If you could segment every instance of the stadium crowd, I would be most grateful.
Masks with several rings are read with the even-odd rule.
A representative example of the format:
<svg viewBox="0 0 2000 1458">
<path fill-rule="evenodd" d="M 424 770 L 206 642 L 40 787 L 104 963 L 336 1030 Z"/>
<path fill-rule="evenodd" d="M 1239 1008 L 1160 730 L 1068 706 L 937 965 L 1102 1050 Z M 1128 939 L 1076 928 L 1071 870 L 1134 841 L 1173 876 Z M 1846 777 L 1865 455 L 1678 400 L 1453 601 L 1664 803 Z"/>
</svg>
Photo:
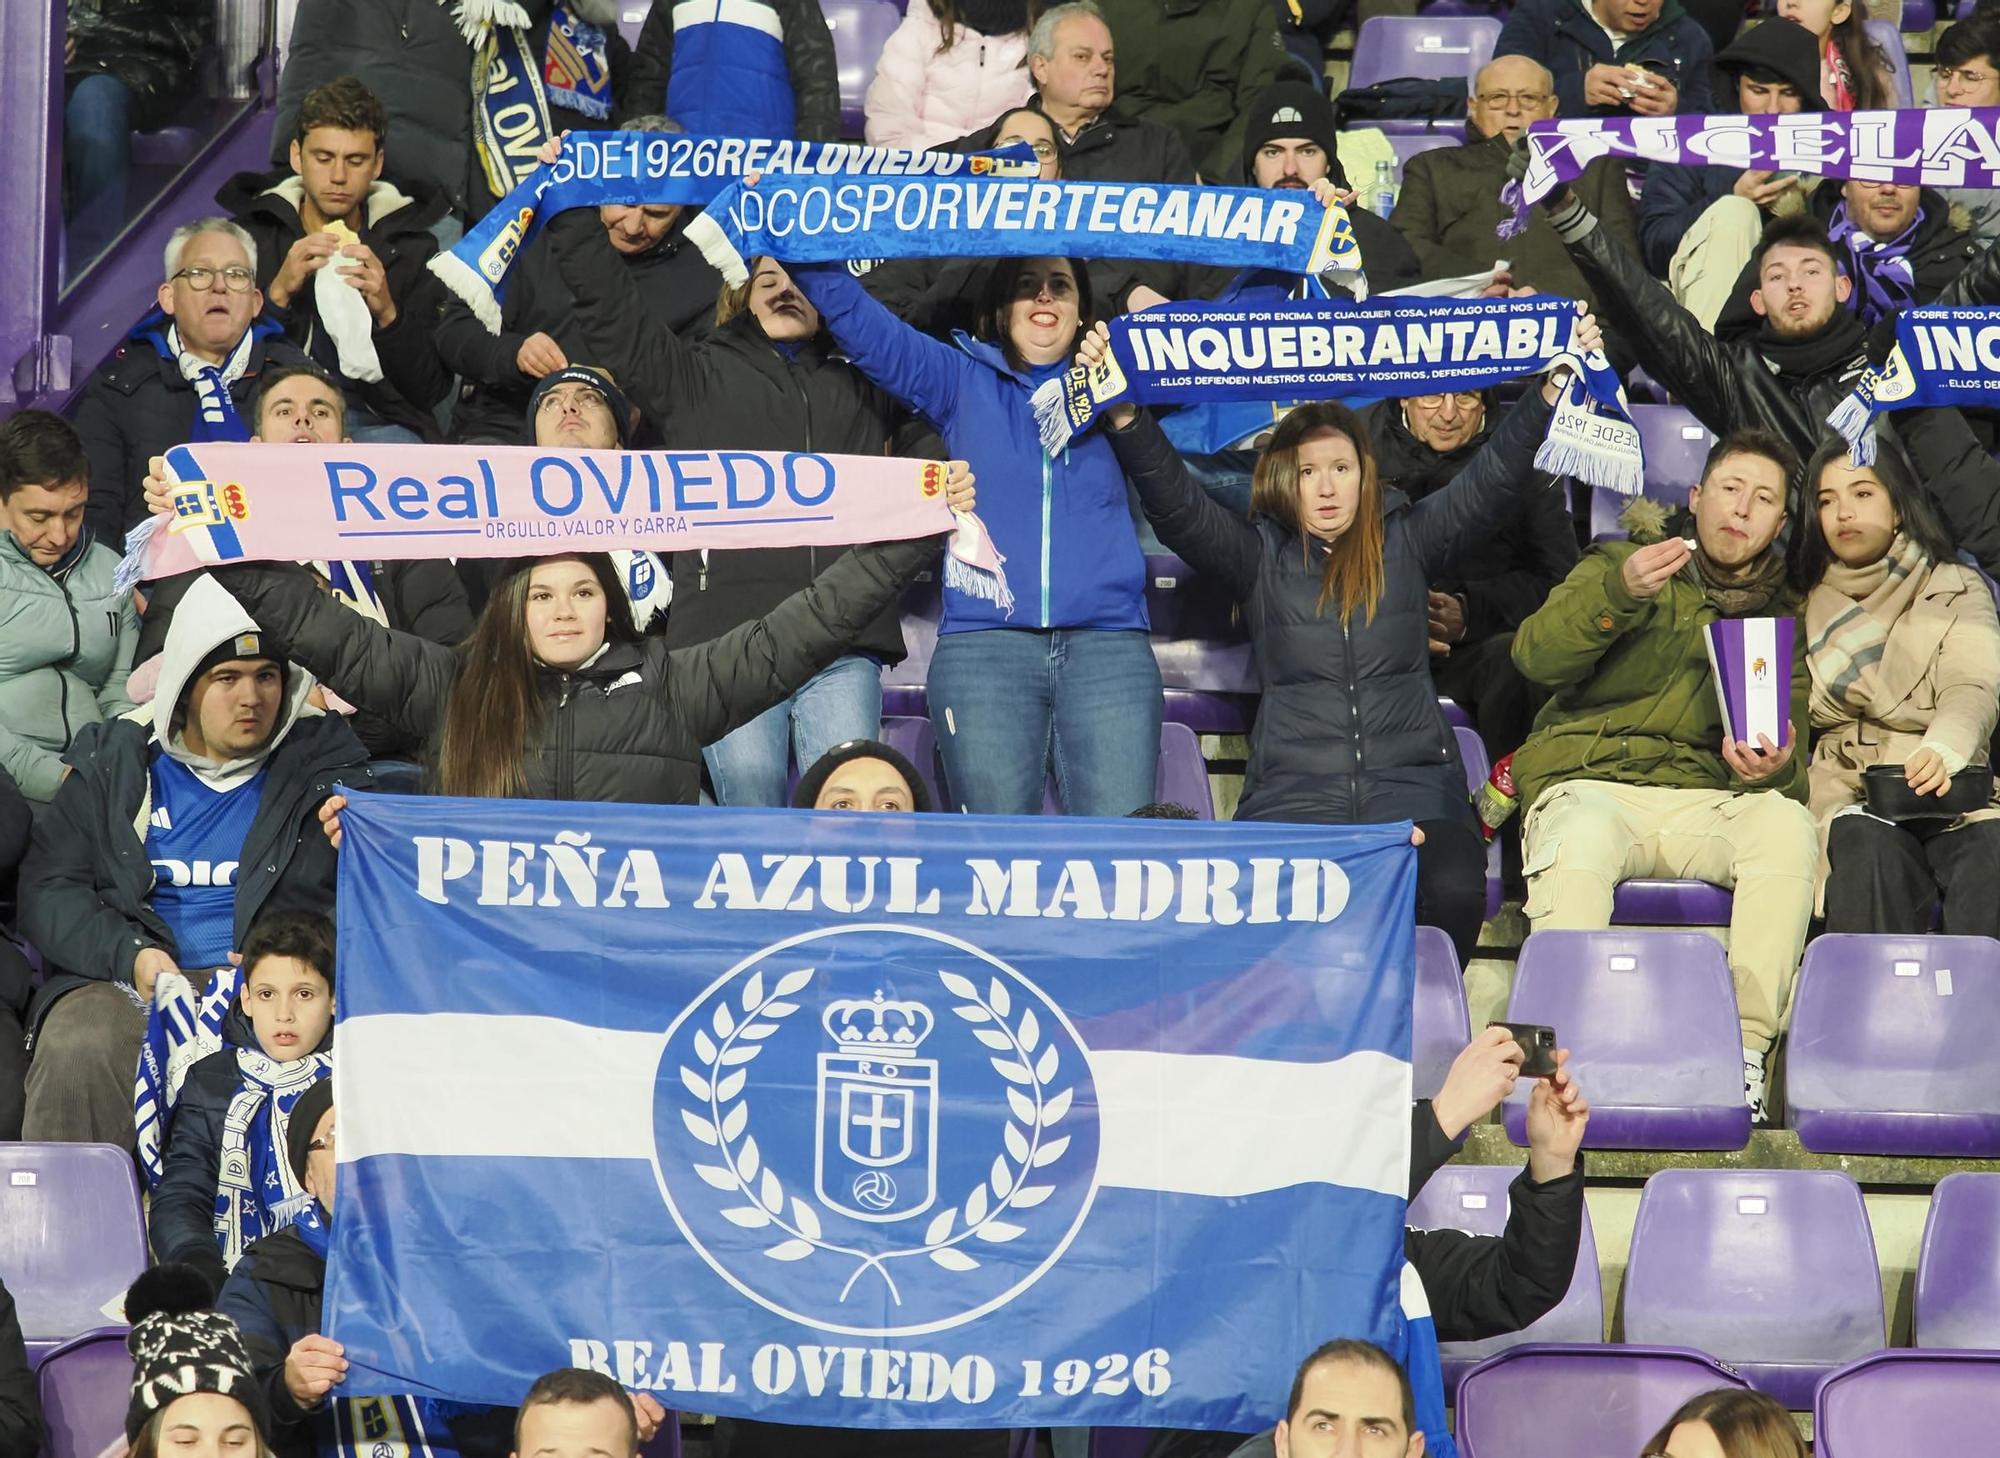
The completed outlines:
<svg viewBox="0 0 2000 1458">
<path fill-rule="evenodd" d="M 1728 930 L 1747 1106 L 1765 1124 L 1802 949 L 1819 931 L 2000 936 L 2000 802 L 1988 765 L 2000 709 L 2000 480 L 1994 420 L 1947 409 L 1903 411 L 1863 467 L 1824 423 L 1911 305 L 2000 302 L 1996 194 L 1730 168 L 1596 161 L 1502 245 L 1500 196 L 1527 125 L 1546 118 L 1847 110 L 1893 104 L 1894 72 L 1851 0 L 1785 0 L 1749 23 L 1734 0 L 1517 0 L 1464 98 L 1464 140 L 1411 156 L 1386 216 L 1344 164 L 1362 116 L 1325 94 L 1324 47 L 1349 7 L 1250 0 L 912 0 L 866 94 L 869 143 L 965 151 L 1024 143 L 1046 178 L 1227 184 L 1348 199 L 1370 298 L 1402 289 L 1570 298 L 1628 385 L 1670 395 L 1716 438 L 1668 502 L 1635 498 L 1614 537 L 1592 536 L 1588 496 L 1530 464 L 1562 385 L 1300 405 L 1208 454 L 1177 449 L 1155 410 L 1127 405 L 1051 458 L 1028 403 L 1037 386 L 1105 355 L 1105 321 L 1172 301 L 1322 297 L 1338 284 L 1159 261 L 1057 257 L 787 265 L 764 257 L 732 288 L 687 238 L 694 208 L 620 205 L 564 212 L 525 246 L 494 329 L 426 267 L 539 159 L 510 159 L 482 135 L 463 28 L 450 6 L 301 0 L 266 173 L 237 175 L 165 248 L 156 306 L 86 384 L 71 419 L 27 410 L 0 424 L 0 873 L 20 944 L 0 938 L 0 1139 L 107 1142 L 130 1150 L 147 1176 L 156 1271 L 133 1294 L 131 1452 L 331 1453 L 343 1356 L 319 1331 L 333 1180 L 334 868 L 344 785 L 463 795 L 900 812 L 1041 813 L 1186 816 L 1154 800 L 1165 699 L 1148 623 L 1146 550 L 1165 547 L 1237 604 L 1259 689 L 1236 819 L 1339 824 L 1414 822 L 1418 913 L 1471 962 L 1487 915 L 1489 841 L 1533 931 L 1608 927 L 1621 881 L 1668 876 L 1735 890 Z M 909 652 L 900 603 L 939 563 L 937 538 L 850 547 L 247 565 L 125 588 L 115 573 L 129 534 L 171 504 L 161 457 L 186 439 L 816 452 L 948 460 L 950 504 L 978 512 L 1011 570 L 1013 610 L 946 584 L 925 689 L 942 775 L 883 741 L 883 674 Z M 816 0 L 655 6 L 633 45 L 605 0 L 525 0 L 525 43 L 548 77 L 545 128 L 838 138 L 834 51 Z M 1504 1236 L 1411 1230 L 1407 1247 L 1445 1341 L 1520 1331 L 1561 1300 L 1577 1258 L 1588 1103 L 1567 1070 L 1535 1083 Z M 102 231 L 120 143 L 191 65 L 185 5 L 72 0 L 71 145 L 72 229 Z M 1305 1359 L 1279 1424 L 1245 1452 L 1421 1454 L 1408 1376 L 1377 1348 L 1343 1341 Z M 512 1408 L 432 1414 L 460 1454 L 631 1455 L 668 1414 L 604 1376 L 570 1370 L 545 1377 Z M 1726 731 L 1703 631 L 1721 618 L 1796 619 L 1788 733 L 1741 743 Z M 1488 1029 L 1413 1114 L 1412 1195 L 1516 1086 L 1523 1050 Z M 1644 1451 L 1667 1458 L 1804 1454 L 1781 1405 L 1727 1392 L 1690 1401 Z M 1956 22 L 1937 43 L 1935 105 L 2000 105 L 2000 18 Z M 1004 1452 L 1005 1435 L 824 1432 L 815 1453 Z M 32 1386 L 0 1303 L 0 1452 L 33 1453 Z M 1501 770 L 1478 811 L 1441 697 L 1458 705 Z M 742 1421 L 718 1429 L 717 1454 L 790 1452 L 800 1433 Z M 1160 1437 L 1157 1454 L 1230 1452 L 1241 1437 Z M 1890 812 L 1875 798 L 1885 773 L 1916 810 Z"/>
</svg>

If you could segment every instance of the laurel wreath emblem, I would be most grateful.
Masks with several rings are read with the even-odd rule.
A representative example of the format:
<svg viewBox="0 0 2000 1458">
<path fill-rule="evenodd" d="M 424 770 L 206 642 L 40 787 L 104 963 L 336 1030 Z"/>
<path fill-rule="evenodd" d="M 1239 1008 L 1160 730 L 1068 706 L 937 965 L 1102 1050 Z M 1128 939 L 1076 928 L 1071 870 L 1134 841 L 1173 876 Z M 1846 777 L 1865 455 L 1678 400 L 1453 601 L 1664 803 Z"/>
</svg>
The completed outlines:
<svg viewBox="0 0 2000 1458">
<path fill-rule="evenodd" d="M 882 1252 L 863 1251 L 829 1241 L 811 1204 L 787 1191 L 780 1176 L 766 1164 L 749 1124 L 748 1065 L 760 1055 L 765 1043 L 800 1006 L 791 1000 L 811 983 L 816 969 L 804 968 L 785 974 L 767 991 L 761 969 L 747 978 L 733 1012 L 729 1000 L 718 1001 L 708 1029 L 697 1029 L 691 1041 L 699 1066 L 681 1065 L 678 1074 L 697 1107 L 679 1110 L 690 1135 L 716 1151 L 722 1163 L 694 1163 L 693 1170 L 706 1184 L 744 1201 L 721 1210 L 722 1217 L 744 1230 L 774 1229 L 784 1237 L 761 1252 L 773 1261 L 799 1261 L 819 1251 L 853 1256 L 859 1263 L 841 1293 L 843 1299 L 864 1270 L 877 1270 L 900 1303 L 887 1260 L 921 1255 L 948 1271 L 972 1271 L 983 1263 L 965 1247 L 976 1241 L 1000 1245 L 1023 1236 L 1025 1227 L 1003 1217 L 1041 1205 L 1056 1186 L 1031 1180 L 1064 1156 L 1072 1137 L 1050 1133 L 1069 1113 L 1075 1087 L 1053 1088 L 1062 1066 L 1060 1047 L 1047 1039 L 1033 1007 L 1021 1007 L 1017 1017 L 1007 984 L 994 976 L 983 995 L 969 978 L 938 968 L 938 977 L 957 1000 L 952 1011 L 973 1027 L 973 1036 L 992 1052 L 988 1062 L 1007 1082 L 1008 1119 L 1003 1128 L 1004 1152 L 996 1156 L 990 1171 L 964 1198 L 933 1216 L 918 1247 Z"/>
</svg>

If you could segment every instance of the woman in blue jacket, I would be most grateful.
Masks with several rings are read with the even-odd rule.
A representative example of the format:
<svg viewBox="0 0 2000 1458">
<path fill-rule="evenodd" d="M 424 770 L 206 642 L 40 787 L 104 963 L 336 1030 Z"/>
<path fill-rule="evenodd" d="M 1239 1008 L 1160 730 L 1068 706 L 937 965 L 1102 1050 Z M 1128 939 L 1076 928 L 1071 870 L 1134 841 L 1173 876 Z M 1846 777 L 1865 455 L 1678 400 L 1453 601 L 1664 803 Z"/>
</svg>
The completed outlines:
<svg viewBox="0 0 2000 1458">
<path fill-rule="evenodd" d="M 982 296 L 977 336 L 943 344 L 897 319 L 839 265 L 793 266 L 793 280 L 810 298 L 836 342 L 868 378 L 934 424 L 954 455 L 968 459 L 982 485 L 981 515 L 1006 563 L 1016 603 L 1011 612 L 948 588 L 927 687 L 930 709 L 956 806 L 972 813 L 1037 814 L 1051 767 L 1065 808 L 1073 814 L 1121 816 L 1151 801 L 1161 715 L 1161 680 L 1149 643 L 1142 557 L 1120 466 L 1102 432 L 1086 434 L 1053 459 L 1041 447 L 1029 396 L 1066 367 L 1091 313 L 1088 272 L 1081 260 L 1045 257 L 999 261 Z"/>
</svg>

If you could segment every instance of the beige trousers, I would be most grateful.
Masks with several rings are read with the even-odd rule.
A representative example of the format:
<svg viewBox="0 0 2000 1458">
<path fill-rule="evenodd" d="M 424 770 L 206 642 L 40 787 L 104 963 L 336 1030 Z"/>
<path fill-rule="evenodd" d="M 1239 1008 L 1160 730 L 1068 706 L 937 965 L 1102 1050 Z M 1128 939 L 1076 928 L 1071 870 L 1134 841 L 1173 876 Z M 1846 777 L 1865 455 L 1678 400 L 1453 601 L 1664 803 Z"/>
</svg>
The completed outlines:
<svg viewBox="0 0 2000 1458">
<path fill-rule="evenodd" d="M 1670 263 L 1667 281 L 1673 295 L 1711 333 L 1720 313 L 1727 303 L 1768 219 L 1753 202 L 1731 193 L 1710 205 L 1680 242 Z"/>
<path fill-rule="evenodd" d="M 1803 805 L 1774 791 L 1736 792 L 1626 785 L 1594 780 L 1567 781 L 1541 794 L 1523 824 L 1524 870 L 1528 892 L 1525 910 L 1533 929 L 1597 929 L 1609 925 L 1617 882 L 1644 877 L 1704 880 L 1735 889 L 1728 948 L 1745 1048 L 1767 1051 L 1781 1029 L 1813 905 L 1817 842 L 1814 819 Z"/>
</svg>

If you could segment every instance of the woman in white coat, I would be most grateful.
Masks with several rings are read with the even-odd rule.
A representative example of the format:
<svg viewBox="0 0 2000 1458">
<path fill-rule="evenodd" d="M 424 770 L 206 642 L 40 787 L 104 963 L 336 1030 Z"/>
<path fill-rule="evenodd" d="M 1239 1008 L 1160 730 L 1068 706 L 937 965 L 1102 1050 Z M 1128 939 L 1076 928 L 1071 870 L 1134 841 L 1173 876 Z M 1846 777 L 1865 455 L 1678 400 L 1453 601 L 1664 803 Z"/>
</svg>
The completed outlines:
<svg viewBox="0 0 2000 1458">
<path fill-rule="evenodd" d="M 872 145 L 925 149 L 945 144 L 983 128 L 1004 112 L 1025 103 L 1031 94 L 1031 79 L 1026 64 L 1031 0 L 911 0 L 903 22 L 886 43 L 864 102 L 866 141 Z"/>
</svg>

